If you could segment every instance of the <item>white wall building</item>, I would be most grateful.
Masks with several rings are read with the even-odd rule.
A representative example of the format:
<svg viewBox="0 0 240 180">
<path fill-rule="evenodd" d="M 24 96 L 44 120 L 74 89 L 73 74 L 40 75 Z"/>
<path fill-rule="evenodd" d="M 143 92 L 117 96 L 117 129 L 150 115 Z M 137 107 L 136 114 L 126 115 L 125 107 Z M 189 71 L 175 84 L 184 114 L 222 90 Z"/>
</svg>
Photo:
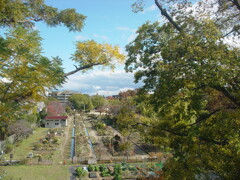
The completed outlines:
<svg viewBox="0 0 240 180">
<path fill-rule="evenodd" d="M 68 116 L 46 116 L 44 119 L 43 123 L 44 123 L 46 128 L 51 128 L 66 127 L 68 124 Z"/>
</svg>

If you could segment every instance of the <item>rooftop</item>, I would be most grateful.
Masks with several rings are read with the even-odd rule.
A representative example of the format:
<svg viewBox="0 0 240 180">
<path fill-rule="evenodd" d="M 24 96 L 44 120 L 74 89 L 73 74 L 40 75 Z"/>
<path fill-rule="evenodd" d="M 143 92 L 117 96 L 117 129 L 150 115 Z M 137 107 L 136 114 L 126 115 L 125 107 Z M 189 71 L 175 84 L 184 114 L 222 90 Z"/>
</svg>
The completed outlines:
<svg viewBox="0 0 240 180">
<path fill-rule="evenodd" d="M 53 120 L 58 119 L 67 119 L 69 117 L 67 116 L 47 116 L 43 119 L 51 120 L 55 119 Z"/>
</svg>

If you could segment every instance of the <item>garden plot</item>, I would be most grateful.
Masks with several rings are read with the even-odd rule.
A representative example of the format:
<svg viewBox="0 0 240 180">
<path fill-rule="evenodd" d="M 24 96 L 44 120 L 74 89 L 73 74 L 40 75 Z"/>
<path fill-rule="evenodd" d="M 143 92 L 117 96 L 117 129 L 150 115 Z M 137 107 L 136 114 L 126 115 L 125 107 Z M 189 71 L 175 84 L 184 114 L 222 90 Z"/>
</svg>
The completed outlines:
<svg viewBox="0 0 240 180">
<path fill-rule="evenodd" d="M 120 163 L 122 164 L 108 165 L 92 165 L 77 167 L 76 166 L 72 172 L 76 175 L 75 176 L 81 179 L 93 178 L 104 179 L 130 179 L 143 178 L 150 177 L 148 178 L 155 177 L 159 177 L 161 174 L 161 167 L 157 166 L 157 165 L 152 163 L 138 164 L 132 164 Z"/>
<path fill-rule="evenodd" d="M 85 126 L 80 116 L 76 116 L 75 133 L 76 140 L 75 145 L 76 143 L 75 150 L 75 156 L 79 158 L 85 158 L 83 159 L 91 158 L 92 156 L 91 148 L 89 144 L 88 139 L 85 128 Z"/>
<path fill-rule="evenodd" d="M 99 136 L 94 125 L 97 123 L 88 118 L 84 117 L 84 119 L 86 119 L 85 123 L 87 130 L 88 128 L 89 136 L 90 138 L 92 143 L 95 154 L 98 160 L 110 160 L 111 158 L 111 156 L 101 140 L 101 137 L 103 136 Z M 101 130 L 102 134 L 104 134 L 102 128 Z M 105 126 L 100 126 L 103 127 Z"/>
<path fill-rule="evenodd" d="M 64 134 L 64 128 L 51 128 L 53 129 L 49 129 L 45 136 L 46 137 L 40 138 L 38 142 L 34 143 L 33 149 L 33 159 L 35 159 L 37 158 L 38 163 L 44 162 L 44 161 L 48 164 L 53 162 L 53 158 L 54 154 L 59 148 L 62 138 Z M 31 162 L 34 163 L 35 161 Z"/>
<path fill-rule="evenodd" d="M 123 162 L 145 162 L 160 161 L 166 159 L 165 154 L 160 152 L 152 145 L 148 145 L 142 141 L 138 133 L 137 132 L 133 132 L 127 137 L 122 136 L 120 132 L 119 132 L 111 126 L 107 126 L 105 123 L 106 117 L 103 122 L 103 116 L 96 117 L 88 116 L 84 115 L 84 124 L 88 131 L 89 137 L 91 140 L 95 154 L 99 163 Z"/>
<path fill-rule="evenodd" d="M 34 134 L 30 136 L 26 139 L 23 139 L 21 143 L 17 144 L 12 153 L 12 159 L 15 160 L 20 160 L 22 164 L 28 163 L 33 164 L 44 164 L 44 163 L 48 164 L 52 163 L 53 158 L 52 158 L 55 152 L 58 148 L 62 138 L 64 134 L 64 128 L 56 128 L 50 129 L 42 128 L 38 128 L 34 133 Z M 4 157 L 9 160 L 9 156 L 7 153 Z"/>
</svg>

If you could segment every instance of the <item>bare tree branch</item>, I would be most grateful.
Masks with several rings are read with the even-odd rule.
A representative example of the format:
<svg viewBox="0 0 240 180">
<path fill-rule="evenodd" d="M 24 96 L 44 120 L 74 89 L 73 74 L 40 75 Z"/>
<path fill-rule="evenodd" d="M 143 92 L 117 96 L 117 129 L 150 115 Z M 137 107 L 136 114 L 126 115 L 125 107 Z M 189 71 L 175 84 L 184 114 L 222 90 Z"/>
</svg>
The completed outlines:
<svg viewBox="0 0 240 180">
<path fill-rule="evenodd" d="M 64 74 L 64 78 L 65 77 L 69 76 L 79 71 L 84 70 L 90 68 L 94 66 L 101 65 L 105 64 L 103 63 L 95 63 L 91 64 L 80 67 L 74 66 L 77 68 L 74 70 Z"/>
<path fill-rule="evenodd" d="M 36 22 L 44 20 L 41 18 L 31 18 L 29 19 L 17 21 L 13 19 L 7 20 L 8 19 L 4 19 L 0 20 L 0 22 L 7 23 L 22 23 L 34 21 Z"/>
<path fill-rule="evenodd" d="M 240 107 L 240 101 L 235 97 L 231 94 L 230 95 L 230 91 L 229 93 L 226 88 L 219 86 L 213 86 L 211 87 L 218 91 L 223 93 L 225 96 L 226 97 L 232 102 L 239 107 Z"/>
<path fill-rule="evenodd" d="M 183 133 L 175 132 L 175 130 L 168 129 L 161 127 L 160 128 L 155 126 L 147 125 L 148 124 L 137 122 L 139 123 L 137 123 L 133 125 L 130 125 L 133 127 L 141 125 L 147 127 L 149 127 L 157 129 L 161 131 L 161 130 L 174 135 L 184 137 L 186 137 L 190 134 L 186 133 Z M 226 140 L 222 141 L 218 141 L 211 139 L 207 137 L 204 137 L 200 135 L 201 136 L 197 136 L 198 139 L 205 142 L 209 142 L 216 145 L 221 145 L 223 146 L 228 144 L 228 141 Z"/>
<path fill-rule="evenodd" d="M 163 10 L 163 8 L 158 1 L 159 0 L 155 0 L 155 3 L 161 12 L 162 15 L 166 17 L 171 24 L 180 32 L 182 32 L 182 30 L 178 25 L 173 19 L 167 12 L 164 8 Z"/>
</svg>

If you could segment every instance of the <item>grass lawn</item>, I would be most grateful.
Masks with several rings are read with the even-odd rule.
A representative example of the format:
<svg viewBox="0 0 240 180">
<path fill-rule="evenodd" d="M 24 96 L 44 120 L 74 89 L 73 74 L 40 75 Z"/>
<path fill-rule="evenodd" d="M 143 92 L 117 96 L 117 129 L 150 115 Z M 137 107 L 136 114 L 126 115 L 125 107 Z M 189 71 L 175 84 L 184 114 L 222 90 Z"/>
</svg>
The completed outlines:
<svg viewBox="0 0 240 180">
<path fill-rule="evenodd" d="M 47 166 L 8 166 L 2 167 L 2 169 L 7 171 L 7 177 L 14 179 L 29 180 L 65 180 L 69 179 L 71 175 L 69 171 L 69 166 L 55 165 L 51 165 Z"/>
<path fill-rule="evenodd" d="M 45 137 L 46 133 L 48 130 L 48 128 L 37 128 L 34 132 L 34 134 L 29 136 L 27 139 L 23 139 L 23 140 L 19 145 L 18 147 L 15 147 L 13 152 L 14 158 L 12 159 L 16 160 L 25 159 L 28 154 L 28 153 L 33 152 L 33 147 L 34 143 L 38 142 L 40 138 L 41 138 Z M 6 160 L 7 159 L 9 159 L 9 155 L 5 155 Z"/>
</svg>

